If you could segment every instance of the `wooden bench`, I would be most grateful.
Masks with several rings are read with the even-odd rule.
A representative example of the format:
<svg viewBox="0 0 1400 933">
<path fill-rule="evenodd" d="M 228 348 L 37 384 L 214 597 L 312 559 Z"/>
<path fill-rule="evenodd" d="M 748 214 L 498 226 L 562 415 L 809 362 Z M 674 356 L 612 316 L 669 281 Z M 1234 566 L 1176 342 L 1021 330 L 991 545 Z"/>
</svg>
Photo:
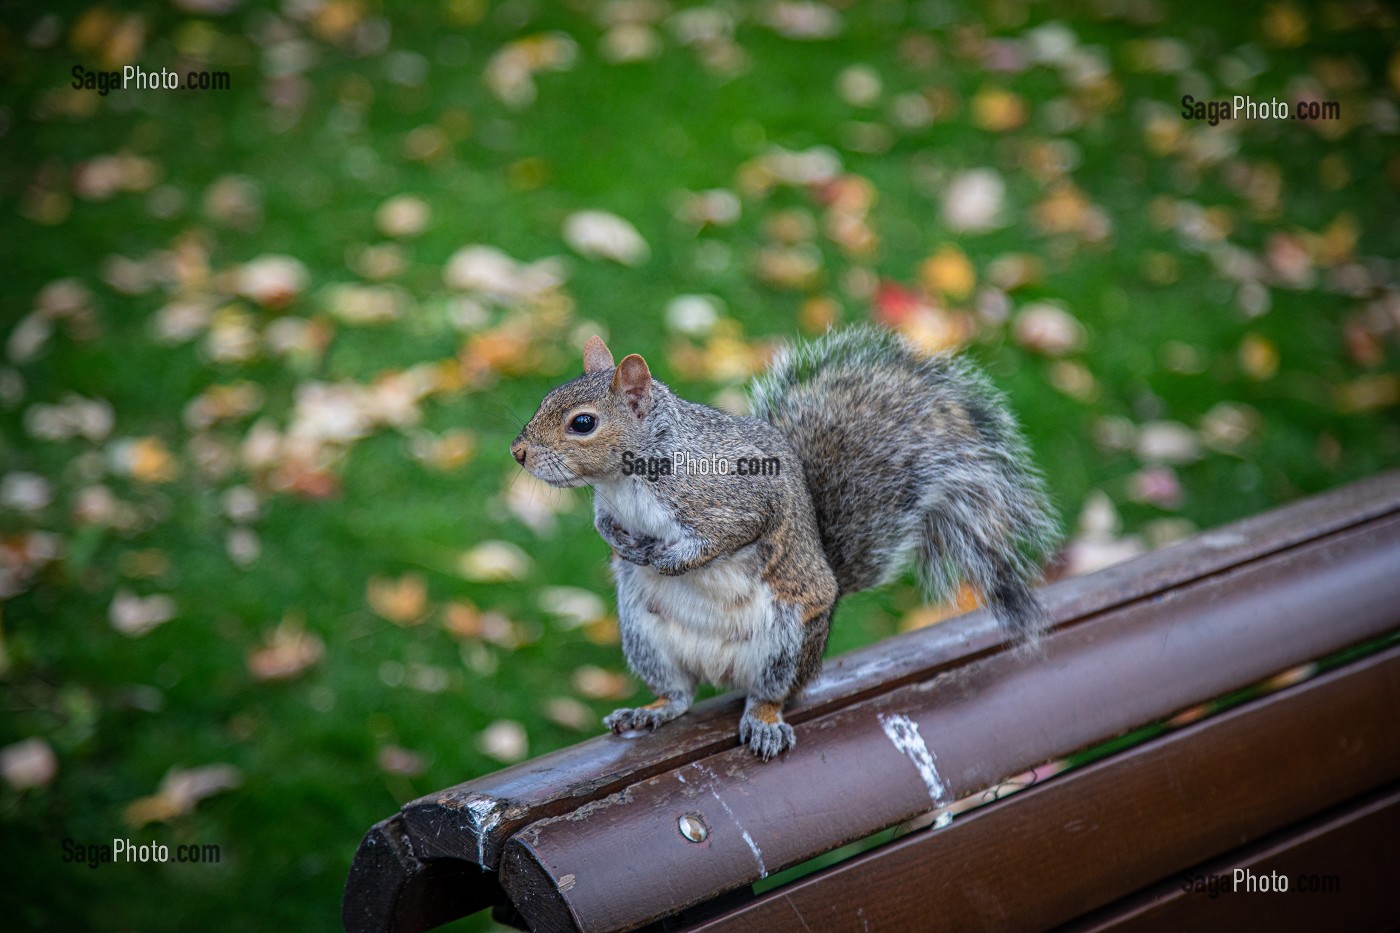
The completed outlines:
<svg viewBox="0 0 1400 933">
<path fill-rule="evenodd" d="M 832 659 L 789 716 L 799 742 L 784 758 L 763 764 L 737 745 L 738 698 L 716 697 L 653 735 L 633 740 L 604 735 L 408 803 L 367 833 L 354 858 L 342 906 L 348 931 L 417 931 L 490 907 L 501 921 L 540 931 L 723 930 L 1150 929 L 1218 928 L 1387 929 L 1400 926 L 1400 516 L 1400 473 L 1388 473 L 1044 590 L 1054 626 L 1037 657 L 1009 649 L 991 618 L 980 611 Z M 940 820 L 757 895 L 756 881 L 934 812 Z M 1073 756 L 1144 728 L 1138 739 L 1086 763 Z M 1289 892 L 1234 892 L 1235 869 L 1256 889 L 1283 875 Z M 1229 696 L 1223 711 L 1199 706 Z"/>
</svg>

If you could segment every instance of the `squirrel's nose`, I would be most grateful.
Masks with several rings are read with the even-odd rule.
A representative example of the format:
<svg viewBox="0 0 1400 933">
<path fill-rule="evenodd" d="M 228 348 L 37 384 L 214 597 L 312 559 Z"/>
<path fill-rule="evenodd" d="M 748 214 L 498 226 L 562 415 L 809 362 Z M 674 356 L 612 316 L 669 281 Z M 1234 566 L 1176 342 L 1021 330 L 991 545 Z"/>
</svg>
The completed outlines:
<svg viewBox="0 0 1400 933">
<path fill-rule="evenodd" d="M 517 440 L 511 444 L 511 453 L 514 458 L 521 466 L 525 465 L 527 454 L 525 445 L 521 440 Z"/>
</svg>

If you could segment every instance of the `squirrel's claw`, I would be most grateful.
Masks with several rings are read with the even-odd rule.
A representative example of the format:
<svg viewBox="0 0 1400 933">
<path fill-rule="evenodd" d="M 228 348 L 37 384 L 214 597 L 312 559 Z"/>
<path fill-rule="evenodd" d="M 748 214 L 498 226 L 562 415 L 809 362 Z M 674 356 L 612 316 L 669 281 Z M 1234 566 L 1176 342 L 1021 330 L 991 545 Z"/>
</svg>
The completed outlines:
<svg viewBox="0 0 1400 933">
<path fill-rule="evenodd" d="M 765 761 L 785 752 L 795 745 L 795 735 L 791 726 L 782 720 L 774 722 L 765 722 L 753 716 L 746 715 L 740 720 L 739 733 L 740 742 Z"/>
<path fill-rule="evenodd" d="M 646 566 L 650 563 L 648 554 L 645 550 L 634 548 L 627 548 L 614 546 L 613 549 L 615 555 L 619 558 L 629 563 L 635 564 L 639 566 Z"/>
<path fill-rule="evenodd" d="M 668 704 L 658 707 L 622 708 L 616 710 L 604 718 L 603 723 L 612 733 L 621 735 L 625 733 L 651 731 L 679 715 Z"/>
<path fill-rule="evenodd" d="M 606 516 L 595 522 L 595 527 L 604 541 L 608 543 L 618 557 L 625 561 L 642 566 L 650 564 L 651 553 L 657 543 L 657 539 L 643 535 L 635 535 L 624 528 L 610 516 Z"/>
</svg>

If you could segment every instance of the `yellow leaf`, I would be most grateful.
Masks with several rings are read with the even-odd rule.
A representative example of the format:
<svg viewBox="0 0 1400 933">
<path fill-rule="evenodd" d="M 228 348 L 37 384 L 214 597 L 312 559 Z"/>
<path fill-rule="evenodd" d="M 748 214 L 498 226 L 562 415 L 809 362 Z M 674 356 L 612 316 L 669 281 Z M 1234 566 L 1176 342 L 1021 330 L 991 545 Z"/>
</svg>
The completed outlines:
<svg viewBox="0 0 1400 933">
<path fill-rule="evenodd" d="M 1024 124 L 1028 116 L 1028 108 L 1023 98 L 1012 92 L 1000 88 L 984 87 L 973 98 L 971 104 L 973 121 L 979 128 L 992 132 L 1005 132 L 1016 128 Z"/>
<path fill-rule="evenodd" d="M 949 244 L 944 246 L 921 264 L 919 271 L 921 283 L 931 292 L 939 293 L 954 301 L 960 301 L 970 296 L 976 285 L 976 273 L 971 262 L 957 246 Z"/>
<path fill-rule="evenodd" d="M 1279 367 L 1279 352 L 1271 341 L 1257 334 L 1249 334 L 1244 340 L 1239 351 L 1239 359 L 1241 367 L 1251 378 L 1261 381 L 1272 378 L 1277 372 Z"/>
<path fill-rule="evenodd" d="M 1309 30 L 1307 19 L 1303 12 L 1292 3 L 1278 3 L 1267 7 L 1261 23 L 1264 34 L 1274 46 L 1282 48 L 1292 48 L 1302 45 L 1308 40 Z"/>
<path fill-rule="evenodd" d="M 175 479 L 179 472 L 178 465 L 162 440 L 156 437 L 144 437 L 133 442 L 128 453 L 128 467 L 130 475 L 137 481 L 151 483 L 164 483 Z"/>
<path fill-rule="evenodd" d="M 1341 413 L 1352 413 L 1370 411 L 1390 406 L 1400 402 L 1400 377 L 1393 374 L 1362 377 L 1337 388 L 1336 393 L 1336 406 Z"/>
</svg>

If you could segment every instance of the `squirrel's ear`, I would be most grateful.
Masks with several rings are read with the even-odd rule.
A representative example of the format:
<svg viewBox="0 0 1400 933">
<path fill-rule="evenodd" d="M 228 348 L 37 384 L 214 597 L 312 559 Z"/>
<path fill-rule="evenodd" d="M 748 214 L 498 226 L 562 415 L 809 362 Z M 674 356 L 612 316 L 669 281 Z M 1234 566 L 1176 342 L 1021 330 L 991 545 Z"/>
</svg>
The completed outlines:
<svg viewBox="0 0 1400 933">
<path fill-rule="evenodd" d="M 652 394 L 651 390 L 652 382 L 650 372 L 644 359 L 639 354 L 631 354 L 623 359 L 616 368 L 611 384 L 613 392 L 624 397 L 633 413 L 640 419 L 646 415 L 650 408 Z"/>
<path fill-rule="evenodd" d="M 584 349 L 584 370 L 585 374 L 614 369 L 614 363 L 613 356 L 601 337 L 594 335 L 587 340 Z"/>
</svg>

